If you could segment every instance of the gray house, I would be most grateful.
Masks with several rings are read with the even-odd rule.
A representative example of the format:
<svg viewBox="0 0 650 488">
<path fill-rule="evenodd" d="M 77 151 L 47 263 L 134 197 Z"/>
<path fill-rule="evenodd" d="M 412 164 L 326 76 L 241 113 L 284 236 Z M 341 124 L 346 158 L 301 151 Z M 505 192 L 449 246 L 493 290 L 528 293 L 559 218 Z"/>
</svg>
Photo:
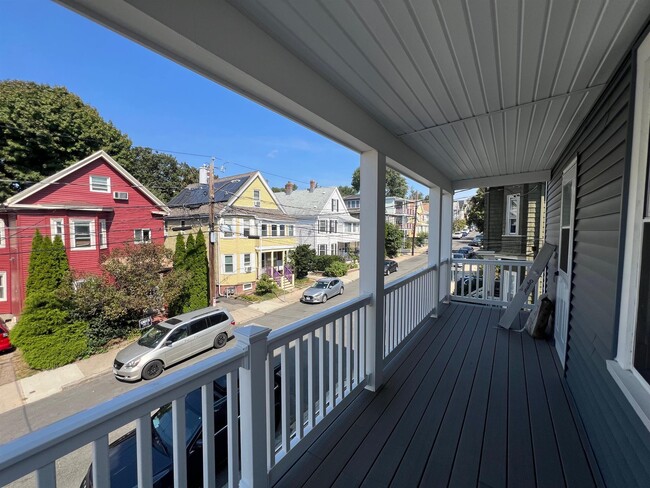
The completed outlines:
<svg viewBox="0 0 650 488">
<path fill-rule="evenodd" d="M 650 114 L 650 2 L 641 0 L 563 1 L 323 1 L 199 0 L 192 2 L 125 0 L 58 0 L 65 5 L 175 61 L 359 152 L 362 220 L 359 294 L 276 331 L 253 325 L 237 328 L 231 349 L 0 447 L 0 485 L 7 484 L 35 470 L 39 486 L 55 486 L 57 459 L 91 442 L 94 486 L 107 486 L 112 472 L 108 434 L 135 420 L 137 483 L 152 486 L 152 409 L 171 404 L 173 429 L 167 431 L 176 486 L 183 486 L 187 472 L 186 425 L 200 429 L 202 442 L 188 446 L 199 461 L 205 486 L 216 486 L 215 475 L 231 486 L 581 486 L 650 487 L 650 189 L 648 185 Z M 547 270 L 546 289 L 556 302 L 554 338 L 538 341 L 497 325 L 503 314 L 502 303 L 451 297 L 452 194 L 459 189 L 533 184 L 547 182 L 546 240 L 558 249 Z M 414 273 L 384 284 L 385 168 L 392 167 L 429 188 L 430 212 L 427 262 Z M 229 394 L 220 397 L 219 437 L 215 438 L 212 393 L 225 384 Z M 200 387 L 201 397 L 191 416 L 186 416 L 186 396 Z M 522 308 L 510 326 L 520 329 L 529 313 Z"/>
</svg>

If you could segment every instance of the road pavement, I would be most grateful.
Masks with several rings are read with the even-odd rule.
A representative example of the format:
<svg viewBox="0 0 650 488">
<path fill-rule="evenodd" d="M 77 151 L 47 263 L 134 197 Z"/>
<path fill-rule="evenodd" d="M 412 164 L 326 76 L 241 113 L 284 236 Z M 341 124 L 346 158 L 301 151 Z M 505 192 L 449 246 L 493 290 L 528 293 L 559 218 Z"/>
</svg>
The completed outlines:
<svg viewBox="0 0 650 488">
<path fill-rule="evenodd" d="M 60 392 L 43 399 L 29 403 L 0 415 L 0 444 L 3 444 L 42 427 L 120 395 L 125 392 L 139 387 L 143 383 L 128 383 L 117 381 L 110 371 L 65 388 Z M 313 304 L 293 303 L 277 310 L 243 323 L 245 325 L 252 323 L 276 329 L 335 306 L 359 294 L 359 281 L 355 280 L 346 284 L 344 295 L 329 300 L 324 304 Z M 57 461 L 57 487 L 78 487 L 91 461 L 91 450 L 89 445 L 64 457 Z M 386 282 L 391 282 L 426 266 L 427 255 L 417 255 L 399 262 L 399 271 L 386 277 Z M 167 375 L 233 347 L 235 341 L 231 340 L 224 349 L 207 351 L 168 369 L 161 376 Z M 31 474 L 8 486 L 18 488 L 35 487 L 35 479 Z M 111 433 L 109 440 L 113 441 L 133 428 L 131 423 Z"/>
</svg>

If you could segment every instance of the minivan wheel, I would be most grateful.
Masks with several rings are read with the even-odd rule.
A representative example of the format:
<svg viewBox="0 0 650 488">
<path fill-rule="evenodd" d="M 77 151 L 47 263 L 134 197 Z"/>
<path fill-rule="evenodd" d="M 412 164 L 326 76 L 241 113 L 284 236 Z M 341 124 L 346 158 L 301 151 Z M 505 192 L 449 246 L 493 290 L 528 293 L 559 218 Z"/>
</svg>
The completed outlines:
<svg viewBox="0 0 650 488">
<path fill-rule="evenodd" d="M 219 334 L 218 334 L 214 341 L 214 345 L 215 349 L 219 349 L 225 346 L 228 340 L 228 336 L 227 333 L 223 332 Z"/>
<path fill-rule="evenodd" d="M 154 360 L 147 364 L 144 368 L 142 372 L 142 378 L 145 380 L 149 380 L 154 378 L 160 375 L 164 368 L 162 362 L 158 360 Z"/>
</svg>

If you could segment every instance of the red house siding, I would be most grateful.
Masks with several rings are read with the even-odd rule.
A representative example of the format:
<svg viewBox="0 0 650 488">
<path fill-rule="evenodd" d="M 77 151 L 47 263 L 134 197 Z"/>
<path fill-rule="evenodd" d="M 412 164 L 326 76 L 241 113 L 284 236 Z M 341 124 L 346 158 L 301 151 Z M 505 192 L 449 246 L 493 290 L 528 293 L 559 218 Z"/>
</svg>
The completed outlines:
<svg viewBox="0 0 650 488">
<path fill-rule="evenodd" d="M 7 230 L 9 235 L 5 242 L 13 244 L 0 249 L 0 271 L 7 269 L 7 276 L 10 299 L 0 302 L 0 313 L 20 314 L 24 301 L 25 288 L 28 272 L 31 243 L 36 228 L 45 236 L 52 236 L 51 219 L 61 219 L 63 223 L 63 236 L 71 270 L 80 275 L 101 273 L 101 260 L 114 249 L 134 242 L 134 229 L 150 229 L 151 241 L 162 244 L 164 237 L 163 216 L 158 214 L 162 209 L 142 191 L 140 185 L 134 185 L 109 163 L 101 157 L 20 201 L 20 205 L 34 205 L 28 208 L 16 208 L 14 222 Z M 73 248 L 71 223 L 75 220 L 88 220 L 94 223 L 94 245 L 89 248 Z M 110 191 L 105 193 L 90 191 L 90 176 L 106 176 L 110 178 Z M 38 206 L 59 205 L 82 207 L 90 210 L 54 209 L 43 209 Z M 101 219 L 106 221 L 106 247 L 101 246 Z M 128 200 L 115 200 L 112 195 L 115 191 L 128 192 Z"/>
</svg>

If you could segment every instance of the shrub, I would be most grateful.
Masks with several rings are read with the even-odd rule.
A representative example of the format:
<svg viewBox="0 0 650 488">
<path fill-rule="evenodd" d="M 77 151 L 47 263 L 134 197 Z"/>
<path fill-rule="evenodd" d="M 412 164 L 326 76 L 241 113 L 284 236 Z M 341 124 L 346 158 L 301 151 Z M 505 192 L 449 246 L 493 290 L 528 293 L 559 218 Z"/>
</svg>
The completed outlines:
<svg viewBox="0 0 650 488">
<path fill-rule="evenodd" d="M 316 257 L 314 263 L 314 269 L 318 271 L 323 271 L 330 266 L 334 262 L 344 263 L 345 261 L 341 256 L 335 255 L 320 255 Z"/>
<path fill-rule="evenodd" d="M 421 247 L 425 245 L 425 244 L 428 239 L 428 233 L 426 232 L 421 232 L 417 234 L 416 239 L 416 246 Z"/>
<path fill-rule="evenodd" d="M 343 262 L 337 262 L 333 262 L 324 270 L 323 275 L 330 277 L 339 277 L 343 276 L 347 274 L 348 268 L 347 264 Z"/>
<path fill-rule="evenodd" d="M 396 225 L 392 223 L 388 222 L 385 225 L 385 254 L 390 258 L 396 257 L 398 255 L 399 251 L 402 246 L 403 239 L 403 235 L 401 229 Z"/>
<path fill-rule="evenodd" d="M 268 274 L 263 274 L 257 282 L 256 287 L 255 294 L 260 295 L 264 295 L 268 293 L 272 293 L 277 287 L 276 283 Z"/>
<path fill-rule="evenodd" d="M 292 263 L 296 278 L 299 279 L 306 277 L 308 273 L 314 269 L 316 257 L 315 251 L 307 244 L 303 244 L 298 246 L 293 250 L 289 252 L 289 257 Z"/>
</svg>

